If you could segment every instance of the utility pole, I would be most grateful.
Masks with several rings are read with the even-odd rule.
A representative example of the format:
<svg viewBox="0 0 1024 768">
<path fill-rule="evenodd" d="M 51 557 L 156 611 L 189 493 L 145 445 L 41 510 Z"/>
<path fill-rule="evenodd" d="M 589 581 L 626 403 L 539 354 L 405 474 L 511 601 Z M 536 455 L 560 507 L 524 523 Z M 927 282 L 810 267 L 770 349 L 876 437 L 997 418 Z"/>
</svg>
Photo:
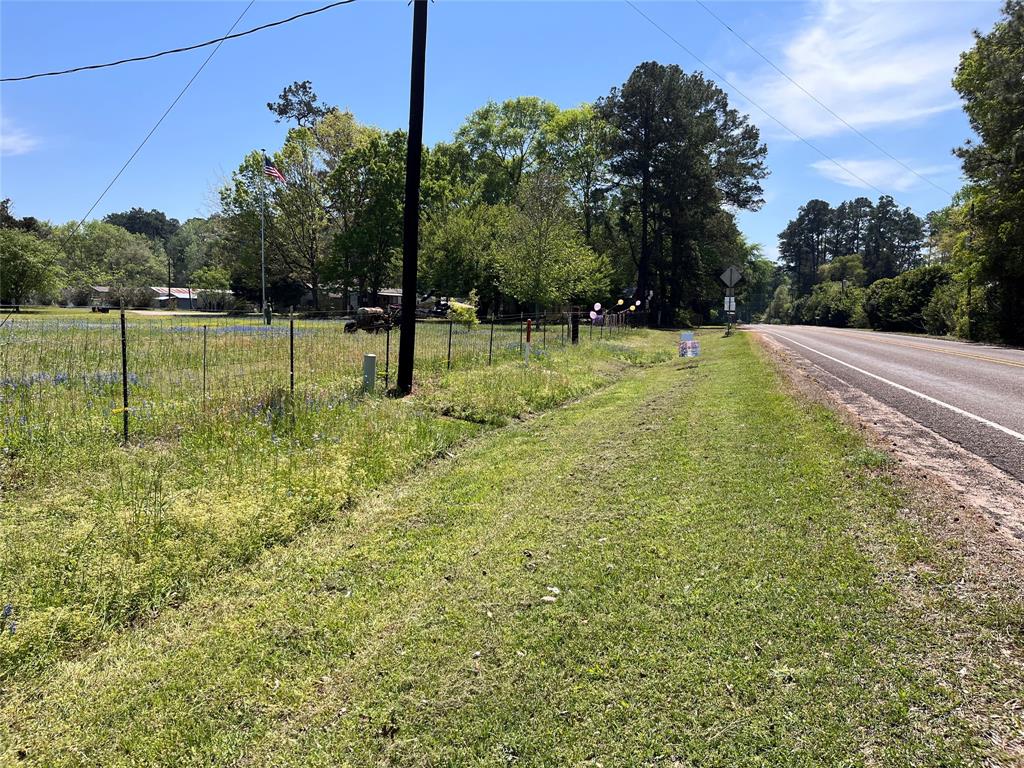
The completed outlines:
<svg viewBox="0 0 1024 768">
<path fill-rule="evenodd" d="M 412 392 L 415 343 L 418 237 L 424 93 L 428 0 L 413 0 L 414 9 L 409 124 L 407 151 L 404 219 L 401 328 L 397 377 L 396 381 L 399 394 L 406 395 Z"/>
</svg>

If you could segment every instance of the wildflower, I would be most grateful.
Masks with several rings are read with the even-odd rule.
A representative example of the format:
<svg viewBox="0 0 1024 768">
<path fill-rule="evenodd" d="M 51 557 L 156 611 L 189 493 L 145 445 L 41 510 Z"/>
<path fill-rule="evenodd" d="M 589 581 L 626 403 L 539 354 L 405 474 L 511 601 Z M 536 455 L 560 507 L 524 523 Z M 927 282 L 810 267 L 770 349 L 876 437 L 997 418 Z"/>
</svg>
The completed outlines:
<svg viewBox="0 0 1024 768">
<path fill-rule="evenodd" d="M 10 603 L 6 603 L 0 611 L 0 617 L 7 618 L 11 616 L 13 612 L 13 607 Z"/>
<path fill-rule="evenodd" d="M 12 636 L 16 633 L 17 623 L 18 622 L 11 621 L 9 627 L 9 632 Z"/>
</svg>

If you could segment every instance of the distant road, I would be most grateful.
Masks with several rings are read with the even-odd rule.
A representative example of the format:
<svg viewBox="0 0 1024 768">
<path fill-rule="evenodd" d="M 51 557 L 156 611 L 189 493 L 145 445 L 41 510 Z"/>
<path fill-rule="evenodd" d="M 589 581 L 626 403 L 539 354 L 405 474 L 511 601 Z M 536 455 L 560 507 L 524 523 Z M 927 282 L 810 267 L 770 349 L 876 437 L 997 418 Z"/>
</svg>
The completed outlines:
<svg viewBox="0 0 1024 768">
<path fill-rule="evenodd" d="M 1024 481 L 1024 351 L 905 335 L 820 327 L 756 325 L 747 328 L 770 337 L 844 381 Z"/>
</svg>

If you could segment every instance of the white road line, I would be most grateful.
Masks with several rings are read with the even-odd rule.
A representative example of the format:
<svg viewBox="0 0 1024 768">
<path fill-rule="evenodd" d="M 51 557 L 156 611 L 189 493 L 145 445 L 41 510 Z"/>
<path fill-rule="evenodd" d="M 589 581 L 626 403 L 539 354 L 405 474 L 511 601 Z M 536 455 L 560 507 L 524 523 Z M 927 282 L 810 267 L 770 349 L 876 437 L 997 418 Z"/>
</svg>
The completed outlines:
<svg viewBox="0 0 1024 768">
<path fill-rule="evenodd" d="M 965 417 L 1002 432 L 1012 437 L 1024 442 L 1024 435 L 1004 426 L 967 411 L 882 377 L 807 346 L 778 332 L 765 332 L 777 336 L 807 350 L 853 370 L 859 373 L 884 383 Z"/>
</svg>

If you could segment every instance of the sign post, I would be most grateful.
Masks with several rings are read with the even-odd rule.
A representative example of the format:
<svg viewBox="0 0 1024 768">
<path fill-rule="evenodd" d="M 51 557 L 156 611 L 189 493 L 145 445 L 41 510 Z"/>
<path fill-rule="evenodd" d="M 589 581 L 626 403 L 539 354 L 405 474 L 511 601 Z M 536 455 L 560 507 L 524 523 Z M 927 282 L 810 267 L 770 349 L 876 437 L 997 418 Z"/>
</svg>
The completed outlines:
<svg viewBox="0 0 1024 768">
<path fill-rule="evenodd" d="M 742 280 L 743 276 L 739 269 L 734 266 L 730 266 L 722 274 L 720 278 L 727 288 L 724 306 L 724 310 L 726 315 L 727 325 L 726 336 L 731 335 L 733 319 L 735 315 L 736 309 L 734 289 L 736 284 Z"/>
</svg>

